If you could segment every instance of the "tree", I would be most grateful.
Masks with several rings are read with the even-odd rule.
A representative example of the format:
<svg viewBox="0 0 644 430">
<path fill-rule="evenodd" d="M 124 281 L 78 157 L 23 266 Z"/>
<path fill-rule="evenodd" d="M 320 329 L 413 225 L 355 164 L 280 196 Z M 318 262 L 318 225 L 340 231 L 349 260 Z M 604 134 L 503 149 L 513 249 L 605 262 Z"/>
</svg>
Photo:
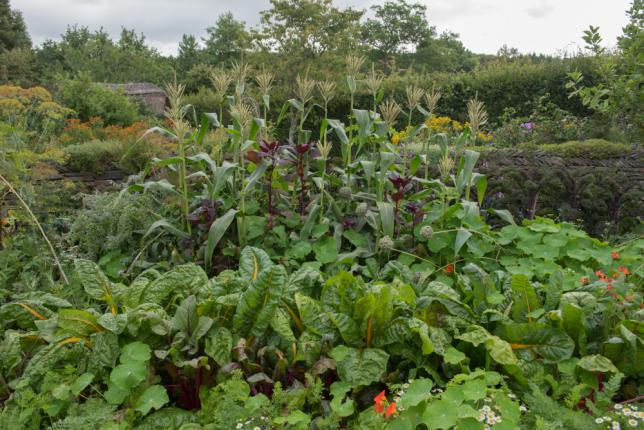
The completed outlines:
<svg viewBox="0 0 644 430">
<path fill-rule="evenodd" d="M 506 44 L 503 44 L 499 50 L 498 50 L 496 55 L 502 59 L 507 60 L 515 59 L 520 57 L 521 55 L 519 51 L 516 47 L 510 47 Z"/>
<path fill-rule="evenodd" d="M 458 34 L 451 32 L 444 32 L 438 37 L 434 37 L 428 38 L 421 42 L 417 48 L 415 54 L 411 55 L 417 64 L 421 66 L 427 71 L 455 72 L 460 71 L 469 71 L 475 68 L 477 64 L 475 57 L 470 51 L 466 49 L 458 37 Z"/>
<path fill-rule="evenodd" d="M 31 40 L 27 31 L 21 12 L 12 10 L 9 3 L 9 0 L 0 0 L 0 52 L 6 50 L 11 50 L 15 48 L 31 48 Z"/>
<path fill-rule="evenodd" d="M 183 34 L 181 42 L 179 43 L 178 54 L 176 61 L 178 72 L 185 73 L 191 69 L 200 62 L 201 56 L 201 50 L 198 41 L 194 35 Z"/>
<path fill-rule="evenodd" d="M 371 8 L 374 12 L 375 18 L 368 19 L 362 26 L 362 35 L 364 42 L 380 53 L 384 60 L 393 54 L 409 51 L 414 51 L 424 41 L 432 37 L 435 33 L 434 28 L 429 26 L 426 16 L 427 7 L 419 3 L 409 3 L 405 0 L 397 0 L 393 1 L 387 1 L 382 5 L 376 5 Z"/>
<path fill-rule="evenodd" d="M 230 11 L 219 16 L 215 25 L 207 28 L 208 37 L 203 39 L 205 43 L 205 53 L 211 63 L 227 62 L 240 57 L 244 51 L 249 48 L 250 37 L 244 22 L 236 20 Z"/>
<path fill-rule="evenodd" d="M 256 34 L 256 38 L 262 47 L 287 55 L 293 55 L 302 59 L 319 57 L 327 52 L 350 50 L 356 46 L 358 25 L 363 12 L 349 8 L 341 10 L 333 6 L 332 0 L 271 0 L 272 9 L 261 12 L 261 30 Z"/>
<path fill-rule="evenodd" d="M 115 42 L 102 28 L 92 33 L 87 27 L 70 26 L 63 35 L 61 42 L 47 41 L 36 53 L 44 80 L 57 80 L 56 74 L 62 72 L 70 76 L 75 76 L 81 73 L 86 73 L 94 82 L 150 82 L 161 84 L 168 81 L 172 74 L 172 60 L 161 56 L 158 51 L 147 45 L 144 35 L 138 34 L 133 30 L 123 28 L 119 40 Z"/>
</svg>

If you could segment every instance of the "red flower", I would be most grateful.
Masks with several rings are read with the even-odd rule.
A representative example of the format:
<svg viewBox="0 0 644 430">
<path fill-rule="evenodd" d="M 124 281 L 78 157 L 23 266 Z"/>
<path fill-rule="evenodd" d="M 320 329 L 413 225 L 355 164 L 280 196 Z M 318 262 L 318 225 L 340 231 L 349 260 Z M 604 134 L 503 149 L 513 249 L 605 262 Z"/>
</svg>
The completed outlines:
<svg viewBox="0 0 644 430">
<path fill-rule="evenodd" d="M 392 415 L 396 414 L 397 413 L 396 408 L 396 403 L 394 402 L 392 402 L 388 407 L 385 413 L 386 418 L 388 418 Z"/>
<path fill-rule="evenodd" d="M 453 273 L 454 271 L 454 265 L 452 264 L 447 264 L 449 265 L 445 266 L 444 271 L 447 273 Z"/>
<path fill-rule="evenodd" d="M 618 278 L 619 274 L 618 273 L 614 273 L 613 276 L 613 278 Z"/>
<path fill-rule="evenodd" d="M 625 275 L 629 275 L 630 273 L 628 269 L 629 268 L 624 267 L 623 270 L 622 274 L 623 273 Z"/>
<path fill-rule="evenodd" d="M 598 270 L 598 271 L 595 272 L 595 275 L 601 278 L 604 277 L 604 276 L 603 272 L 602 272 Z"/>
<path fill-rule="evenodd" d="M 620 258 L 619 257 L 619 253 L 615 252 L 611 252 L 611 258 L 616 259 Z"/>
<path fill-rule="evenodd" d="M 376 413 L 381 414 L 382 414 L 385 408 L 385 404 L 386 400 L 385 392 L 383 389 L 374 399 L 374 406 Z"/>
</svg>

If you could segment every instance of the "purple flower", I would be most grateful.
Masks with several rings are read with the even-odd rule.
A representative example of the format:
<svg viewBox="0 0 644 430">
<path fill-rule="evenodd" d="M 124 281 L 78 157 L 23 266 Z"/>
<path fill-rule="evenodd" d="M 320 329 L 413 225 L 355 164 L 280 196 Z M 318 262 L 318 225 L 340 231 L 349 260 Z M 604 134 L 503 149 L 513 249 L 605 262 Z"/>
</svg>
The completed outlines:
<svg viewBox="0 0 644 430">
<path fill-rule="evenodd" d="M 520 126 L 522 128 L 529 131 L 532 131 L 534 127 L 534 123 L 532 122 L 524 122 L 526 123 L 521 123 Z"/>
</svg>

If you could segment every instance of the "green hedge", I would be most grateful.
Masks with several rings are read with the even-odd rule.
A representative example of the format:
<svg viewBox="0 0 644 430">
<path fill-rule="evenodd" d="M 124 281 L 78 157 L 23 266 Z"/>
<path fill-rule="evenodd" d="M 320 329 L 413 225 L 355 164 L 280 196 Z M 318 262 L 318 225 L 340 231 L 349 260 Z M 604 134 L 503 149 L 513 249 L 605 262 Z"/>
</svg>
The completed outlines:
<svg viewBox="0 0 644 430">
<path fill-rule="evenodd" d="M 519 145 L 516 149 L 531 150 L 538 150 L 564 158 L 583 158 L 595 160 L 625 156 L 631 153 L 632 149 L 629 145 L 611 142 L 601 139 L 589 139 L 584 141 L 570 141 L 558 144 L 547 144 L 543 145 L 523 144 Z"/>
</svg>

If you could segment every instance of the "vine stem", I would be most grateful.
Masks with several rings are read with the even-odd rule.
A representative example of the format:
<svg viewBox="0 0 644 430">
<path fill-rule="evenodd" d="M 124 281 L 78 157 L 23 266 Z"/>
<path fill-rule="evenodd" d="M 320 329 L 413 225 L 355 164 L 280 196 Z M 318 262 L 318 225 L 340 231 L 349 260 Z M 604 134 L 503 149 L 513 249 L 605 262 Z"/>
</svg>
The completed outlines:
<svg viewBox="0 0 644 430">
<path fill-rule="evenodd" d="M 0 175 L 0 180 L 9 188 L 10 192 L 14 194 L 28 213 L 36 225 L 47 244 L 54 259 L 54 261 L 66 285 L 70 284 L 68 279 L 60 262 L 57 254 L 52 244 L 48 238 L 42 226 L 28 205 L 7 179 Z"/>
</svg>

